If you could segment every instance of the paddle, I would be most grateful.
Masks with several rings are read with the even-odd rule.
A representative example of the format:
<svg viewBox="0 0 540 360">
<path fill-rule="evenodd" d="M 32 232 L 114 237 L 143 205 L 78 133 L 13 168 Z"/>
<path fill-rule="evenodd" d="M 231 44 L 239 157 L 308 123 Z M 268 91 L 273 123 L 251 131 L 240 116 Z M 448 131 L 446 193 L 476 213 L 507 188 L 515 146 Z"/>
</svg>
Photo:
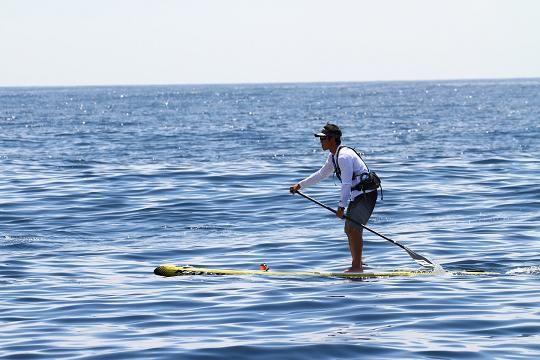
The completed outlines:
<svg viewBox="0 0 540 360">
<path fill-rule="evenodd" d="M 409 249 L 405 246 L 375 231 L 359 222 L 344 215 L 343 218 L 363 227 L 365 229 L 398 246 L 405 250 L 411 257 L 415 261 L 419 264 L 424 267 L 434 268 L 435 266 L 431 261 L 424 257 Z M 336 214 L 337 211 L 308 196 L 297 190 L 294 192 L 326 209 Z"/>
</svg>

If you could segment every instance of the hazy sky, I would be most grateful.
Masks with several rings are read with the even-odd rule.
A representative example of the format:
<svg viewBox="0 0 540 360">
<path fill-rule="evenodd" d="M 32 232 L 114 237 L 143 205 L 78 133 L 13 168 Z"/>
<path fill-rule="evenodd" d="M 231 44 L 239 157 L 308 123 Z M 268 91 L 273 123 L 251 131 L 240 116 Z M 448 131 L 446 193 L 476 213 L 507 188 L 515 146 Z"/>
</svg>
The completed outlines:
<svg viewBox="0 0 540 360">
<path fill-rule="evenodd" d="M 58 0 L 0 0 L 0 86 L 55 85 L 235 83 L 352 81 L 540 77 L 540 0 L 327 0 Z"/>
</svg>

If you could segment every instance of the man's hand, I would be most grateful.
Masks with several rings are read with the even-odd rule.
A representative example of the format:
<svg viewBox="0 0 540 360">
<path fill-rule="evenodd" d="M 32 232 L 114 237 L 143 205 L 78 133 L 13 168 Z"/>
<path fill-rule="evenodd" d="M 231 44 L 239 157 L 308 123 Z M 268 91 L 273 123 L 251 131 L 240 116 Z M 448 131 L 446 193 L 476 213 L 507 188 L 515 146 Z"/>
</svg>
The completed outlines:
<svg viewBox="0 0 540 360">
<path fill-rule="evenodd" d="M 298 184 L 294 184 L 294 185 L 290 187 L 289 191 L 293 194 L 299 190 L 300 190 L 301 186 Z"/>
<path fill-rule="evenodd" d="M 344 209 L 345 211 L 344 207 L 338 207 L 336 214 L 337 217 L 343 219 L 344 215 Z"/>
</svg>

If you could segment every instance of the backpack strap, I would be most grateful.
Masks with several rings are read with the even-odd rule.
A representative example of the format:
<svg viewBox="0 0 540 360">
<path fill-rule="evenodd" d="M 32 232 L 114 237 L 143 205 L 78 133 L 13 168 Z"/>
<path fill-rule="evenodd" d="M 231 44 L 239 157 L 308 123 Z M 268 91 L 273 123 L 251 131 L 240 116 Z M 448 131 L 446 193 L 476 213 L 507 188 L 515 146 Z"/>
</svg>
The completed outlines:
<svg viewBox="0 0 540 360">
<path fill-rule="evenodd" d="M 338 161 L 339 157 L 339 153 L 341 149 L 343 146 L 340 145 L 337 150 L 336 155 L 334 160 L 334 155 L 332 155 L 332 160 L 334 168 L 334 172 L 336 176 L 340 181 L 341 183 L 341 170 L 340 170 Z"/>
<path fill-rule="evenodd" d="M 340 145 L 337 150 L 335 160 L 332 154 L 332 160 L 336 177 L 341 181 L 341 171 L 339 167 L 339 156 L 340 150 L 344 147 L 348 148 L 354 151 L 355 153 L 365 166 L 367 170 L 367 173 L 357 174 L 352 173 L 352 180 L 356 177 L 360 176 L 360 183 L 350 189 L 353 190 L 358 190 L 363 192 L 364 198 L 366 195 L 366 189 L 374 189 L 381 188 L 381 201 L 383 198 L 383 194 L 382 185 L 380 179 L 376 173 L 369 170 L 367 163 L 363 160 L 362 156 L 357 152 L 355 148 L 343 145 Z"/>
<path fill-rule="evenodd" d="M 339 154 L 342 148 L 346 147 L 354 151 L 354 152 L 359 158 L 363 163 L 368 171 L 368 173 L 370 172 L 369 168 L 367 164 L 356 150 L 355 148 L 343 145 L 340 145 L 337 150 L 336 153 L 335 160 L 333 154 L 332 156 L 332 160 L 334 168 L 334 172 L 335 172 L 337 178 L 341 181 L 341 171 L 339 167 Z M 352 179 L 356 177 L 362 175 L 355 175 L 353 172 Z"/>
</svg>

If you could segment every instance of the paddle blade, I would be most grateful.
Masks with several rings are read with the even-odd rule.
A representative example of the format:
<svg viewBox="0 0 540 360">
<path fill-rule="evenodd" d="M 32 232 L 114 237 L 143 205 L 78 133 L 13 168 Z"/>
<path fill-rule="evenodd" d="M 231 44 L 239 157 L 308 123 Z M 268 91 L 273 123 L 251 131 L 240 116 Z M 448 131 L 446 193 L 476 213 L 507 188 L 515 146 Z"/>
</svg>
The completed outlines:
<svg viewBox="0 0 540 360">
<path fill-rule="evenodd" d="M 419 264 L 424 267 L 431 268 L 435 268 L 435 264 L 434 264 L 429 260 L 423 256 L 418 254 L 415 252 L 405 247 L 403 247 L 411 257 L 413 260 Z"/>
</svg>

